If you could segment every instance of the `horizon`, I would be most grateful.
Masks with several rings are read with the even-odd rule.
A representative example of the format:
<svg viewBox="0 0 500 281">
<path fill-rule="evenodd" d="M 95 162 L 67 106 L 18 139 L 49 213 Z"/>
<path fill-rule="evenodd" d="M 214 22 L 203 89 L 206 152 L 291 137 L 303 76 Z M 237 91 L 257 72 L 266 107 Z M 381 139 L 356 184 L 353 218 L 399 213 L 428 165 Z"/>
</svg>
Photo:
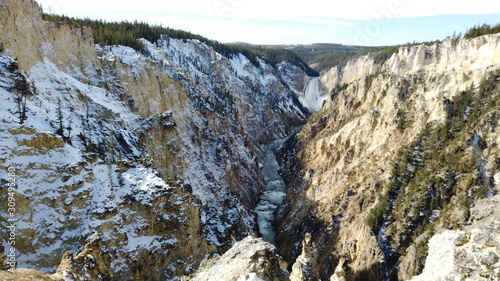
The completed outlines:
<svg viewBox="0 0 500 281">
<path fill-rule="evenodd" d="M 320 5 L 306 5 L 295 0 L 282 6 L 279 2 L 267 3 L 262 0 L 257 0 L 252 2 L 239 0 L 214 0 L 206 2 L 194 0 L 189 1 L 173 0 L 144 0 L 139 3 L 123 3 L 116 1 L 100 2 L 96 0 L 81 1 L 73 0 L 36 0 L 42 7 L 45 12 L 80 18 L 102 19 L 108 21 L 136 20 L 190 32 L 225 43 L 239 42 L 257 45 L 307 45 L 317 43 L 325 43 L 358 46 L 382 46 L 441 40 L 454 34 L 464 33 L 467 29 L 477 25 L 488 24 L 492 25 L 500 23 L 500 8 L 491 8 L 488 0 L 477 0 L 473 6 L 447 1 L 438 4 L 428 0 L 418 2 L 410 0 L 379 0 L 367 3 L 359 0 L 354 0 L 333 9 L 317 9 L 323 4 L 326 8 L 332 5 L 324 0 L 317 1 Z M 426 8 L 432 6 L 432 11 Z"/>
</svg>

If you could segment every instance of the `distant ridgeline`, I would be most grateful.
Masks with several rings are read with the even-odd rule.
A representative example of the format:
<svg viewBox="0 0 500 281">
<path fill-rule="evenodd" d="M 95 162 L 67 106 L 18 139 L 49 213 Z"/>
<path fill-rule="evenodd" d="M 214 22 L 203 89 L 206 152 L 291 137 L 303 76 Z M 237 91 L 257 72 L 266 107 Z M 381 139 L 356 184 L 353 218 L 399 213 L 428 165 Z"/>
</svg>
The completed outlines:
<svg viewBox="0 0 500 281">
<path fill-rule="evenodd" d="M 320 74 L 311 68 L 293 51 L 285 49 L 265 48 L 256 46 L 235 44 L 224 44 L 190 32 L 157 25 L 153 25 L 143 22 L 133 21 L 109 22 L 101 20 L 95 20 L 87 18 L 82 19 L 58 15 L 43 13 L 43 19 L 47 21 L 58 22 L 65 22 L 72 25 L 78 25 L 91 27 L 93 31 L 93 36 L 96 43 L 104 45 L 122 45 L 131 47 L 140 52 L 145 53 L 146 49 L 138 39 L 143 38 L 153 43 L 160 39 L 161 35 L 165 35 L 177 39 L 196 39 L 210 46 L 217 52 L 227 57 L 241 53 L 251 61 L 255 66 L 259 65 L 259 57 L 274 66 L 279 63 L 285 61 L 289 62 L 301 68 L 310 76 L 317 76 Z"/>
<path fill-rule="evenodd" d="M 320 72 L 328 70 L 336 66 L 343 67 L 348 61 L 360 56 L 369 52 L 374 52 L 380 49 L 380 47 L 374 47 L 354 46 L 338 44 L 316 43 L 317 44 L 303 45 L 295 45 L 289 48 L 295 52 L 312 67 Z"/>
<path fill-rule="evenodd" d="M 487 24 L 484 24 L 480 26 L 478 25 L 466 30 L 466 31 L 463 35 L 460 33 L 456 35 L 456 31 L 452 36 L 448 36 L 447 39 L 451 38 L 457 42 L 462 38 L 466 39 L 470 39 L 484 35 L 500 33 L 500 24 L 498 24 L 491 26 Z M 420 42 L 416 42 L 399 45 L 391 46 L 386 46 L 381 48 L 373 53 L 373 57 L 376 63 L 382 63 L 389 59 L 394 53 L 398 52 L 400 47 L 409 47 L 423 44 L 426 45 L 432 45 L 438 43 L 440 43 L 444 40 L 434 40 L 436 41 Z M 368 49 L 369 50 L 364 50 L 359 54 L 363 55 L 372 51 Z"/>
<path fill-rule="evenodd" d="M 267 48 L 286 48 L 295 52 L 310 66 L 319 72 L 326 71 L 335 66 L 342 67 L 349 61 L 364 55 L 371 53 L 376 63 L 380 64 L 384 62 L 388 59 L 402 47 L 409 47 L 422 44 L 429 45 L 442 42 L 441 40 L 424 42 L 416 42 L 399 45 L 389 46 L 370 47 L 366 46 L 356 46 L 337 44 L 320 43 L 304 45 L 297 45 L 289 46 L 283 45 L 263 46 Z M 458 42 L 459 38 L 469 39 L 483 35 L 500 33 L 500 24 L 493 25 L 483 24 L 467 29 L 463 35 L 455 33 L 450 37 Z"/>
</svg>

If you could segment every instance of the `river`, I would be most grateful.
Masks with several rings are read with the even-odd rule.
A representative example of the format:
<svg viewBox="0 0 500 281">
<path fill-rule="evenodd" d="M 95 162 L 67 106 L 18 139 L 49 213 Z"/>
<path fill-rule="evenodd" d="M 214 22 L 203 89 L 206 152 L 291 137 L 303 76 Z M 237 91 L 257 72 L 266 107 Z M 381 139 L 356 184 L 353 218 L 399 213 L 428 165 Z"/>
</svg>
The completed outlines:
<svg viewBox="0 0 500 281">
<path fill-rule="evenodd" d="M 261 172 L 262 175 L 266 184 L 266 188 L 262 193 L 259 201 L 255 209 L 257 216 L 259 231 L 261 233 L 263 240 L 272 244 L 275 244 L 275 233 L 272 224 L 274 217 L 274 213 L 277 207 L 281 205 L 286 195 L 287 188 L 282 178 L 279 174 L 280 167 L 277 161 L 275 153 L 279 148 L 291 135 L 286 137 L 274 140 L 265 145 L 265 158 Z"/>
<path fill-rule="evenodd" d="M 274 244 L 276 238 L 272 223 L 274 219 L 274 212 L 282 203 L 286 196 L 287 188 L 282 178 L 279 173 L 280 167 L 276 159 L 275 153 L 285 142 L 288 138 L 296 133 L 300 127 L 295 127 L 290 135 L 270 142 L 265 145 L 265 158 L 261 172 L 267 187 L 262 193 L 259 201 L 254 210 L 257 215 L 259 230 L 264 241 Z M 321 81 L 316 77 L 312 77 L 304 89 L 304 96 L 299 98 L 304 106 L 312 113 L 318 110 L 326 97 L 322 92 Z"/>
</svg>

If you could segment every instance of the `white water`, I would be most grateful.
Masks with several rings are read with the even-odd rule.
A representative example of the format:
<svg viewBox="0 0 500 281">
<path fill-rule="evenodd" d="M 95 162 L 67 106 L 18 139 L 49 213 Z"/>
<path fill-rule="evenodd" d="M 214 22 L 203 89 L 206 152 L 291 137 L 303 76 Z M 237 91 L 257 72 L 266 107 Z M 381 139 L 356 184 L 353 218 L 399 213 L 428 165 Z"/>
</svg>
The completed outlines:
<svg viewBox="0 0 500 281">
<path fill-rule="evenodd" d="M 320 109 L 324 100 L 327 98 L 327 95 L 324 95 L 322 91 L 322 85 L 318 77 L 314 77 L 308 82 L 305 88 L 304 93 L 304 97 L 300 99 L 301 103 L 312 113 L 313 113 Z"/>
<path fill-rule="evenodd" d="M 263 240 L 272 244 L 275 244 L 275 233 L 272 224 L 274 217 L 274 212 L 280 204 L 281 205 L 286 195 L 286 186 L 282 178 L 278 172 L 280 167 L 276 159 L 275 153 L 279 148 L 291 135 L 289 136 L 272 141 L 265 146 L 265 160 L 261 172 L 262 175 L 266 184 L 266 188 L 261 195 L 258 203 L 255 209 L 257 216 L 259 231 L 261 233 Z"/>
</svg>

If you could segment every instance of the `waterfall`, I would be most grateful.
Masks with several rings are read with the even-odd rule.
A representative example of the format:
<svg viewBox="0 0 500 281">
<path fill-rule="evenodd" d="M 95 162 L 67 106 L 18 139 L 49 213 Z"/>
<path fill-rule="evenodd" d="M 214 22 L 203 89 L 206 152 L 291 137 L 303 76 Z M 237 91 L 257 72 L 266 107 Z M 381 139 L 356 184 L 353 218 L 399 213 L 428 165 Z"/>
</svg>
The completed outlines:
<svg viewBox="0 0 500 281">
<path fill-rule="evenodd" d="M 305 88 L 304 92 L 304 96 L 300 100 L 303 106 L 307 108 L 311 113 L 313 113 L 320 109 L 324 100 L 325 100 L 327 96 L 323 94 L 322 89 L 322 85 L 318 77 L 314 77 L 308 82 Z"/>
</svg>

